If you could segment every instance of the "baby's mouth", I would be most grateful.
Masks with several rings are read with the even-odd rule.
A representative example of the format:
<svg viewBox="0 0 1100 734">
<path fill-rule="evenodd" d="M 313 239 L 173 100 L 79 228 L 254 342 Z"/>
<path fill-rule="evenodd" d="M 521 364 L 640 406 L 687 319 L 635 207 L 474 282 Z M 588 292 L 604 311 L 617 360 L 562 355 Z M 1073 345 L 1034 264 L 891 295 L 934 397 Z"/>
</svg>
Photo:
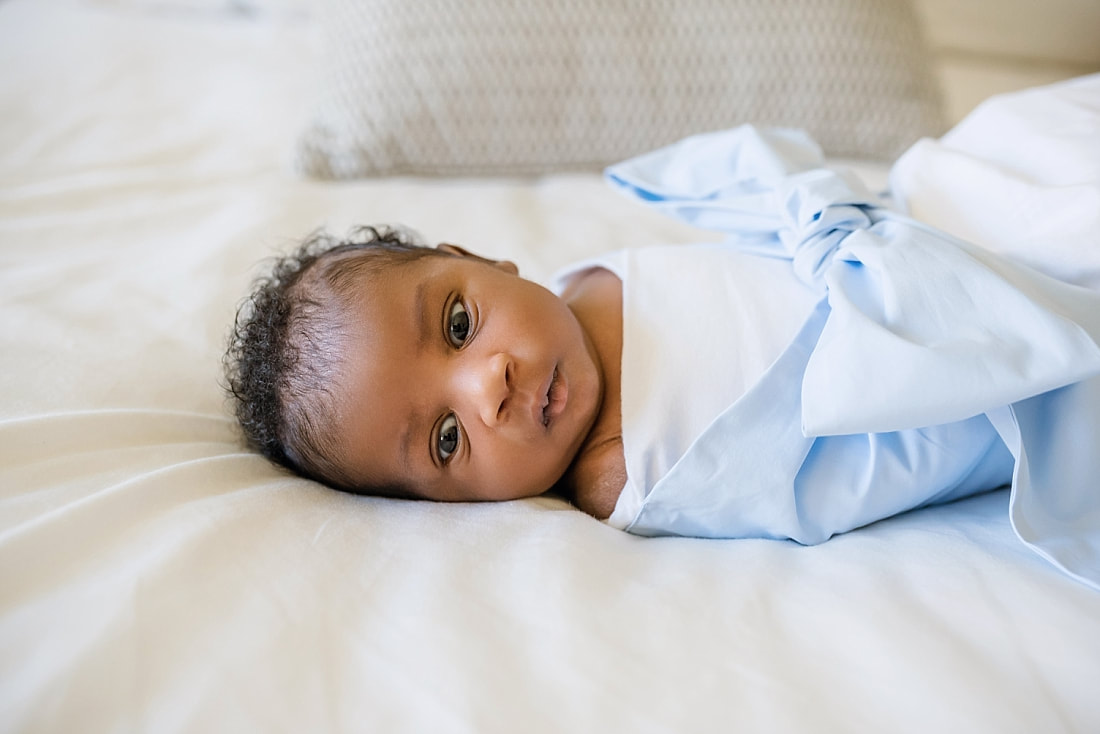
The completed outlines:
<svg viewBox="0 0 1100 734">
<path fill-rule="evenodd" d="M 566 384 L 559 374 L 557 368 L 555 369 L 544 399 L 544 405 L 542 413 L 543 425 L 547 428 L 553 420 L 562 413 L 566 403 L 568 390 Z"/>
</svg>

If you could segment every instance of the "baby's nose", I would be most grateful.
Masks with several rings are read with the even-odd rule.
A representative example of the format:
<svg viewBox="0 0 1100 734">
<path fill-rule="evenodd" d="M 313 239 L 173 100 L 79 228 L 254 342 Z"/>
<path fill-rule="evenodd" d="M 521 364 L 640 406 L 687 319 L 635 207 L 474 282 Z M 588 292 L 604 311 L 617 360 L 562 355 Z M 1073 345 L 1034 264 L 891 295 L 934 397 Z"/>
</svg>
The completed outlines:
<svg viewBox="0 0 1100 734">
<path fill-rule="evenodd" d="M 478 411 L 485 425 L 493 427 L 507 419 L 512 388 L 514 366 L 509 356 L 504 353 L 496 353 L 485 358 L 476 375 L 477 385 L 475 394 L 478 401 Z"/>
</svg>

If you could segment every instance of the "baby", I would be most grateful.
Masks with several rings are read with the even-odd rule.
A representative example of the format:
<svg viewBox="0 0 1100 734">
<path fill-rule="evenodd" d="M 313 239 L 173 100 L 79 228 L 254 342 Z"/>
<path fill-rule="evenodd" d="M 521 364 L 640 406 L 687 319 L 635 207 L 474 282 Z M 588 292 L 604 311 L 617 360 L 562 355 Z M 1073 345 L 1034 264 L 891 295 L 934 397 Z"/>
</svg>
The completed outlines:
<svg viewBox="0 0 1100 734">
<path fill-rule="evenodd" d="M 1078 579 L 1100 586 L 1100 502 L 1088 478 L 1100 475 L 1100 302 L 1097 292 L 1069 284 L 900 214 L 884 204 L 851 175 L 826 168 L 819 148 L 801 131 L 743 127 L 688 139 L 608 169 L 609 182 L 648 205 L 726 237 L 721 242 L 626 251 L 603 256 L 565 271 L 550 290 L 520 277 L 514 264 L 479 257 L 456 245 L 422 246 L 397 229 L 366 227 L 342 242 L 320 234 L 277 265 L 240 314 L 228 356 L 230 385 L 246 435 L 267 457 L 339 489 L 393 497 L 452 501 L 517 499 L 558 489 L 584 511 L 618 528 L 644 535 L 781 538 L 812 544 L 894 514 L 1012 484 L 1012 523 L 1023 542 Z"/>
<path fill-rule="evenodd" d="M 423 246 L 401 229 L 363 227 L 343 242 L 320 234 L 276 264 L 272 276 L 259 285 L 238 325 L 230 351 L 231 387 L 248 440 L 271 459 L 332 486 L 349 491 L 395 497 L 448 501 L 507 500 L 539 495 L 556 486 L 594 516 L 609 516 L 625 478 L 618 406 L 621 284 L 610 272 L 595 268 L 577 277 L 560 296 L 518 275 L 515 264 L 482 258 L 454 245 Z"/>
</svg>

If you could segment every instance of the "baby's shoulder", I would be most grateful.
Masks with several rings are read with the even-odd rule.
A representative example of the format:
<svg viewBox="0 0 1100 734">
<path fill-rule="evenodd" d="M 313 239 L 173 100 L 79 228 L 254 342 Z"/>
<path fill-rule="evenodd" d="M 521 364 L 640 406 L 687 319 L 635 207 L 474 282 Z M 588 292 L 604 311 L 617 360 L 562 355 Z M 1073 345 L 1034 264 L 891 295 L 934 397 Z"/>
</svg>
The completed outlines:
<svg viewBox="0 0 1100 734">
<path fill-rule="evenodd" d="M 562 291 L 561 297 L 574 308 L 587 306 L 603 310 L 609 307 L 621 311 L 622 291 L 622 283 L 619 277 L 612 271 L 600 266 L 596 266 L 580 271 L 571 276 Z"/>
</svg>

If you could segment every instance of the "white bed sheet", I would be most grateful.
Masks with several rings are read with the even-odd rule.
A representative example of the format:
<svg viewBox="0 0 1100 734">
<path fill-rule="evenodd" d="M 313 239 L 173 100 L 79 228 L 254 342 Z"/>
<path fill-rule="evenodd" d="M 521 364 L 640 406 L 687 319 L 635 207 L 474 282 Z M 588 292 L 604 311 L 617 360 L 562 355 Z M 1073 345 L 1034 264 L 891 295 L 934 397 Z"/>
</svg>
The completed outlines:
<svg viewBox="0 0 1100 734">
<path fill-rule="evenodd" d="M 227 325 L 260 260 L 321 224 L 340 232 L 353 223 L 393 221 L 512 260 L 538 279 L 571 260 L 618 247 L 693 240 L 700 235 L 620 199 L 591 174 L 536 180 L 394 180 L 333 184 L 298 181 L 289 169 L 290 144 L 308 109 L 319 46 L 301 13 L 222 14 L 211 1 L 192 14 L 179 3 L 8 0 L 0 6 L 0 732 L 37 731 L 701 731 L 1100 731 L 1100 597 L 1029 554 L 1010 532 L 1005 492 L 905 515 L 811 548 L 780 542 L 634 538 L 548 498 L 493 505 L 433 505 L 346 496 L 286 475 L 240 447 L 218 384 Z M 880 184 L 883 170 L 862 169 Z"/>
</svg>

